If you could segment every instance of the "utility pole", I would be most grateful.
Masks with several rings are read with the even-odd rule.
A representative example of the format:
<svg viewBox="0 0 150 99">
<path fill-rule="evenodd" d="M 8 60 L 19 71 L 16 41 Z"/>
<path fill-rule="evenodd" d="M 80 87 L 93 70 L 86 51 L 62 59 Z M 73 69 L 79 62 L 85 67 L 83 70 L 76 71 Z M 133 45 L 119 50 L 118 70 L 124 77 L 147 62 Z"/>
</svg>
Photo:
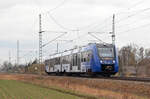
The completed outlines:
<svg viewBox="0 0 150 99">
<path fill-rule="evenodd" d="M 62 41 L 67 42 L 68 41 L 69 42 L 73 42 L 73 40 L 58 40 L 57 42 L 57 46 L 56 53 L 57 53 L 61 52 L 59 50 L 59 43 L 60 45 L 59 41 L 64 42 Z"/>
<path fill-rule="evenodd" d="M 38 61 L 38 51 L 36 49 L 35 54 L 35 56 Z"/>
<path fill-rule="evenodd" d="M 57 54 L 59 51 L 59 43 L 57 41 Z"/>
<path fill-rule="evenodd" d="M 42 18 L 40 13 L 39 15 L 39 65 L 40 71 L 40 75 L 42 75 L 42 65 L 43 59 L 42 61 L 43 53 L 43 49 L 42 51 L 43 46 L 42 41 L 42 33 L 45 31 L 42 31 Z"/>
<path fill-rule="evenodd" d="M 79 48 L 79 44 L 80 42 L 78 41 L 80 41 L 79 32 L 80 31 L 77 27 L 76 33 L 77 31 L 77 37 L 79 40 L 77 40 L 77 48 Z"/>
<path fill-rule="evenodd" d="M 39 64 L 42 64 L 42 25 L 41 18 L 41 14 L 39 14 Z"/>
<path fill-rule="evenodd" d="M 9 50 L 9 65 L 11 62 L 11 52 Z"/>
<path fill-rule="evenodd" d="M 111 31 L 112 35 L 112 44 L 115 45 L 115 14 L 113 14 L 112 27 L 112 33 Z"/>
<path fill-rule="evenodd" d="M 17 66 L 19 66 L 19 40 L 17 40 Z"/>
</svg>

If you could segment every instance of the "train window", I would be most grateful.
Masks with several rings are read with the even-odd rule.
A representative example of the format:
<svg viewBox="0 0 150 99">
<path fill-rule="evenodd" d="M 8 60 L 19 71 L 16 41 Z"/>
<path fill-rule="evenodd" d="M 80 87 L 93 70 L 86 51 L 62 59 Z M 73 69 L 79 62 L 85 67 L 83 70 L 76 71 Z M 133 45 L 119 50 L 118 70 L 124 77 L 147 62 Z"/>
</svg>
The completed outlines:
<svg viewBox="0 0 150 99">
<path fill-rule="evenodd" d="M 92 55 L 92 51 L 85 51 L 87 52 L 82 52 L 81 55 L 81 62 L 89 62 L 90 60 Z"/>
<path fill-rule="evenodd" d="M 78 59 L 77 61 L 78 57 L 77 54 L 73 54 L 72 57 L 72 66 L 77 66 L 77 63 Z"/>
<path fill-rule="evenodd" d="M 74 62 L 73 58 L 74 60 L 73 55 L 69 56 L 71 57 L 71 66 L 75 65 L 74 64 Z"/>
<path fill-rule="evenodd" d="M 55 57 L 54 59 L 54 65 L 58 64 L 57 63 L 57 61 Z"/>
<path fill-rule="evenodd" d="M 81 62 L 83 62 L 83 58 L 81 54 Z"/>
<path fill-rule="evenodd" d="M 73 65 L 73 66 L 77 66 L 77 54 L 74 54 L 73 57 L 73 62 L 74 60 Z"/>
<path fill-rule="evenodd" d="M 60 57 L 56 57 L 58 58 L 55 58 L 55 65 L 59 65 L 60 63 Z"/>
<path fill-rule="evenodd" d="M 75 57 L 76 61 L 76 65 L 75 63 L 76 67 L 78 63 L 78 55 L 76 53 L 75 55 L 76 59 Z"/>
<path fill-rule="evenodd" d="M 81 62 L 83 62 L 83 51 L 81 54 Z"/>
<path fill-rule="evenodd" d="M 77 62 L 78 70 L 82 69 L 81 68 L 81 64 L 80 66 L 81 62 L 81 53 L 76 54 L 78 55 L 77 60 Z"/>
<path fill-rule="evenodd" d="M 101 57 L 114 57 L 114 53 L 113 48 L 98 48 L 100 58 Z"/>
<path fill-rule="evenodd" d="M 92 51 L 88 51 L 87 54 L 87 61 L 89 62 L 92 56 Z"/>
<path fill-rule="evenodd" d="M 48 65 L 48 60 L 46 60 L 45 63 L 45 65 Z"/>
<path fill-rule="evenodd" d="M 73 62 L 73 56 L 71 55 L 69 55 L 70 66 L 70 70 L 72 70 Z"/>
<path fill-rule="evenodd" d="M 81 55 L 81 60 L 82 62 L 86 62 L 86 52 L 82 52 Z"/>
<path fill-rule="evenodd" d="M 54 59 L 50 59 L 49 62 L 49 66 L 52 67 L 54 66 L 55 62 L 55 60 Z"/>
<path fill-rule="evenodd" d="M 65 60 L 64 58 L 64 63 L 67 64 L 68 62 L 68 57 L 66 56 L 64 56 Z"/>
<path fill-rule="evenodd" d="M 68 55 L 67 58 L 68 64 L 72 63 L 71 62 L 71 55 Z"/>
<path fill-rule="evenodd" d="M 62 56 L 62 64 L 65 64 L 65 56 Z"/>
<path fill-rule="evenodd" d="M 83 62 L 86 62 L 86 58 L 83 58 Z"/>
<path fill-rule="evenodd" d="M 75 66 L 75 55 L 73 55 L 73 66 Z"/>
<path fill-rule="evenodd" d="M 62 63 L 65 64 L 70 64 L 70 56 L 68 54 L 67 56 L 63 56 L 62 59 Z"/>
</svg>

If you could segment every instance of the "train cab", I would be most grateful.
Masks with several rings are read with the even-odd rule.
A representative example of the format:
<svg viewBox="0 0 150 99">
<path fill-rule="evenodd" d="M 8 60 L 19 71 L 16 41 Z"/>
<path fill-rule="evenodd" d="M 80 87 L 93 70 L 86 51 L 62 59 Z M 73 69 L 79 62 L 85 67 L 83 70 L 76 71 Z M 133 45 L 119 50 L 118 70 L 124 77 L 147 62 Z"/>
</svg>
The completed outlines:
<svg viewBox="0 0 150 99">
<path fill-rule="evenodd" d="M 100 73 L 108 74 L 112 75 L 110 74 L 114 74 L 118 72 L 118 61 L 117 52 L 115 46 L 111 44 L 98 44 L 96 45 L 97 49 L 97 53 L 99 54 L 97 54 L 99 61 L 100 69 Z"/>
</svg>

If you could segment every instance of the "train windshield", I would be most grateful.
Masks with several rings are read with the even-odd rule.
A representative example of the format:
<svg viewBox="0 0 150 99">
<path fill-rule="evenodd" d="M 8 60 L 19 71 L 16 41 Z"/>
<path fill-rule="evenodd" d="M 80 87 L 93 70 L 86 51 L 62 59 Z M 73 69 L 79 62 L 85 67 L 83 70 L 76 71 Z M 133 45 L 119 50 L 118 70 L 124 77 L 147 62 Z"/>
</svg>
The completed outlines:
<svg viewBox="0 0 150 99">
<path fill-rule="evenodd" d="M 114 57 L 114 53 L 113 48 L 98 48 L 99 54 L 99 56 L 103 58 L 108 58 L 106 57 L 110 58 L 113 58 Z"/>
</svg>

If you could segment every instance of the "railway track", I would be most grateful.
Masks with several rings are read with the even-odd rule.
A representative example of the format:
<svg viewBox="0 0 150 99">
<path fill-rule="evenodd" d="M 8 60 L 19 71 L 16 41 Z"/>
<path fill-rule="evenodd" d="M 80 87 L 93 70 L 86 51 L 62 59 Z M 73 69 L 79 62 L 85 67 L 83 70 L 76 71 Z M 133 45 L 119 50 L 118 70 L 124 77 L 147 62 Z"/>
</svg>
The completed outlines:
<svg viewBox="0 0 150 99">
<path fill-rule="evenodd" d="M 145 78 L 131 77 L 93 77 L 97 79 L 102 79 L 115 80 L 127 81 L 131 81 L 142 82 L 150 82 L 150 78 Z"/>
<path fill-rule="evenodd" d="M 108 78 L 103 78 L 106 79 L 119 80 L 131 81 L 144 82 L 150 82 L 150 78 L 146 78 L 132 77 L 112 77 Z"/>
<path fill-rule="evenodd" d="M 63 76 L 61 75 L 61 77 L 87 78 L 87 79 L 108 79 L 108 80 L 121 80 L 122 81 L 150 82 L 150 78 L 142 78 L 142 77 L 102 77 L 102 76 L 93 76 L 91 77 L 91 76 L 79 76 L 79 75 L 78 76 L 77 75 L 73 75 L 73 76 L 64 76 L 64 75 Z M 56 76 L 57 78 L 58 76 L 55 75 L 50 75 L 50 76 Z M 59 77 L 60 77 L 60 76 Z"/>
<path fill-rule="evenodd" d="M 148 78 L 136 77 L 110 77 L 96 76 L 88 76 L 74 75 L 70 76 L 62 75 L 57 76 L 59 75 L 49 75 L 46 74 L 42 76 L 51 76 L 62 77 L 66 77 L 77 78 L 81 78 L 94 79 L 102 79 L 115 80 L 127 81 L 131 81 L 142 82 L 150 82 L 150 76 L 149 78 L 147 77 Z M 18 73 L 5 73 L 8 74 L 20 74 Z M 20 73 L 23 74 L 27 74 L 25 73 Z M 4 73 L 3 72 L 3 74 L 4 74 Z M 31 72 L 31 74 L 32 74 L 32 73 Z"/>
</svg>

